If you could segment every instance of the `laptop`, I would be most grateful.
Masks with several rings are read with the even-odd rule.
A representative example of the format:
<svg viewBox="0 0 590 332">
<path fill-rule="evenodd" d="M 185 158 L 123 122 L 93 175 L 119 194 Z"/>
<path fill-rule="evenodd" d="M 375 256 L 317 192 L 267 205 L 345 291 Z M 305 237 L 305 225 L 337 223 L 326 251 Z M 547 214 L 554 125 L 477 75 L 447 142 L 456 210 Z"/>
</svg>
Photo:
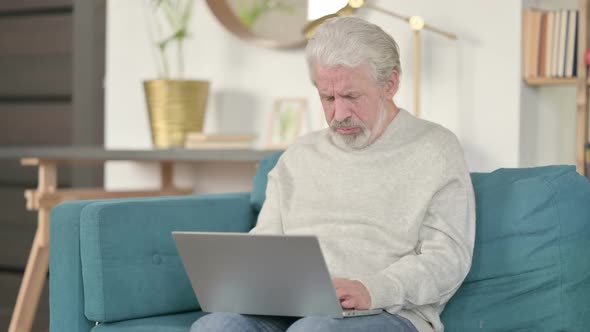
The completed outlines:
<svg viewBox="0 0 590 332">
<path fill-rule="evenodd" d="M 345 310 L 341 308 L 317 238 L 313 236 L 261 235 L 237 233 L 172 232 L 173 236 L 193 288 L 203 311 L 208 312 L 227 312 L 244 314 L 303 317 L 308 316 L 322 316 L 338 318 L 379 314 L 383 310 Z"/>
</svg>

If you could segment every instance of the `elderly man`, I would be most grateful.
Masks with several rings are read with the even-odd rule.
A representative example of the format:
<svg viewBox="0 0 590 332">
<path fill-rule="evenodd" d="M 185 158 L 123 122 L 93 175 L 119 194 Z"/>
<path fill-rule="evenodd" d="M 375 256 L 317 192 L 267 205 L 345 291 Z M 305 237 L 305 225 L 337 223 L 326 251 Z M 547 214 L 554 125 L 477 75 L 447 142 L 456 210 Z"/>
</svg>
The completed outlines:
<svg viewBox="0 0 590 332">
<path fill-rule="evenodd" d="M 343 319 L 316 317 L 293 318 L 216 313 L 203 317 L 192 326 L 195 331 L 444 331 L 439 316 L 446 303 L 457 290 L 470 268 L 474 240 L 475 222 L 473 189 L 461 148 L 454 134 L 441 126 L 416 118 L 396 106 L 393 99 L 399 89 L 401 72 L 398 47 L 392 38 L 378 27 L 358 18 L 333 18 L 321 25 L 306 47 L 306 56 L 312 81 L 317 88 L 329 128 L 305 136 L 286 150 L 274 169 L 269 173 L 266 199 L 256 226 L 250 233 L 314 235 L 318 237 L 342 307 L 358 309 L 383 308 L 384 312 L 378 315 Z"/>
</svg>

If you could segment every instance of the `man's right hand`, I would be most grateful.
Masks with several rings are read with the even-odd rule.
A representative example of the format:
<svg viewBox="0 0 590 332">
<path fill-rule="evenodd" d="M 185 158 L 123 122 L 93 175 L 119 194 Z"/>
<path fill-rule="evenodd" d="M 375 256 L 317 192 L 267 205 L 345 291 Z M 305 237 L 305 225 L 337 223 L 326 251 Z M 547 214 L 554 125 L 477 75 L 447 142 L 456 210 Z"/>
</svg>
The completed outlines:
<svg viewBox="0 0 590 332">
<path fill-rule="evenodd" d="M 370 309 L 371 305 L 371 297 L 366 287 L 358 280 L 351 280 L 343 278 L 333 278 L 332 281 L 334 285 L 338 299 L 339 299 L 342 308 L 346 309 L 365 310 Z"/>
</svg>

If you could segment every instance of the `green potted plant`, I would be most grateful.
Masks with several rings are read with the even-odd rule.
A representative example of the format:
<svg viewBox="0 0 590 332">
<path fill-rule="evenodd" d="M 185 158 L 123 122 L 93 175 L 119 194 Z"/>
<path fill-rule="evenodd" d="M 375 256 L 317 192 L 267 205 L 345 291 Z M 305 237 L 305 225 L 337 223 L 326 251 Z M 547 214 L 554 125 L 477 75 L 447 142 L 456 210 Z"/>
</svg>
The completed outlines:
<svg viewBox="0 0 590 332">
<path fill-rule="evenodd" d="M 147 13 L 147 20 L 154 47 L 154 56 L 158 69 L 158 79 L 144 81 L 144 89 L 149 115 L 153 145 L 157 148 L 175 148 L 184 146 L 186 134 L 190 132 L 202 132 L 209 89 L 209 81 L 188 80 L 184 78 L 185 62 L 185 53 L 184 48 L 185 42 L 190 35 L 189 26 L 191 19 L 194 0 L 145 0 L 148 8 Z"/>
</svg>

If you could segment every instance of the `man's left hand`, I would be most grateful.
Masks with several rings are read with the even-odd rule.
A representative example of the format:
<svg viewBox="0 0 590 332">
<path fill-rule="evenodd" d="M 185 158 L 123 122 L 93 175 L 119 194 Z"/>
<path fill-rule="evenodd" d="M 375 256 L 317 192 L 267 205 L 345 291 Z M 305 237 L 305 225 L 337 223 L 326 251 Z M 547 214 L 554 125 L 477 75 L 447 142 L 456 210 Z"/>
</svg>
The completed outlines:
<svg viewBox="0 0 590 332">
<path fill-rule="evenodd" d="M 341 278 L 333 278 L 332 281 L 336 291 L 336 293 L 343 309 L 348 309 L 365 310 L 370 308 L 371 304 L 371 298 L 367 289 L 360 281 Z"/>
</svg>

